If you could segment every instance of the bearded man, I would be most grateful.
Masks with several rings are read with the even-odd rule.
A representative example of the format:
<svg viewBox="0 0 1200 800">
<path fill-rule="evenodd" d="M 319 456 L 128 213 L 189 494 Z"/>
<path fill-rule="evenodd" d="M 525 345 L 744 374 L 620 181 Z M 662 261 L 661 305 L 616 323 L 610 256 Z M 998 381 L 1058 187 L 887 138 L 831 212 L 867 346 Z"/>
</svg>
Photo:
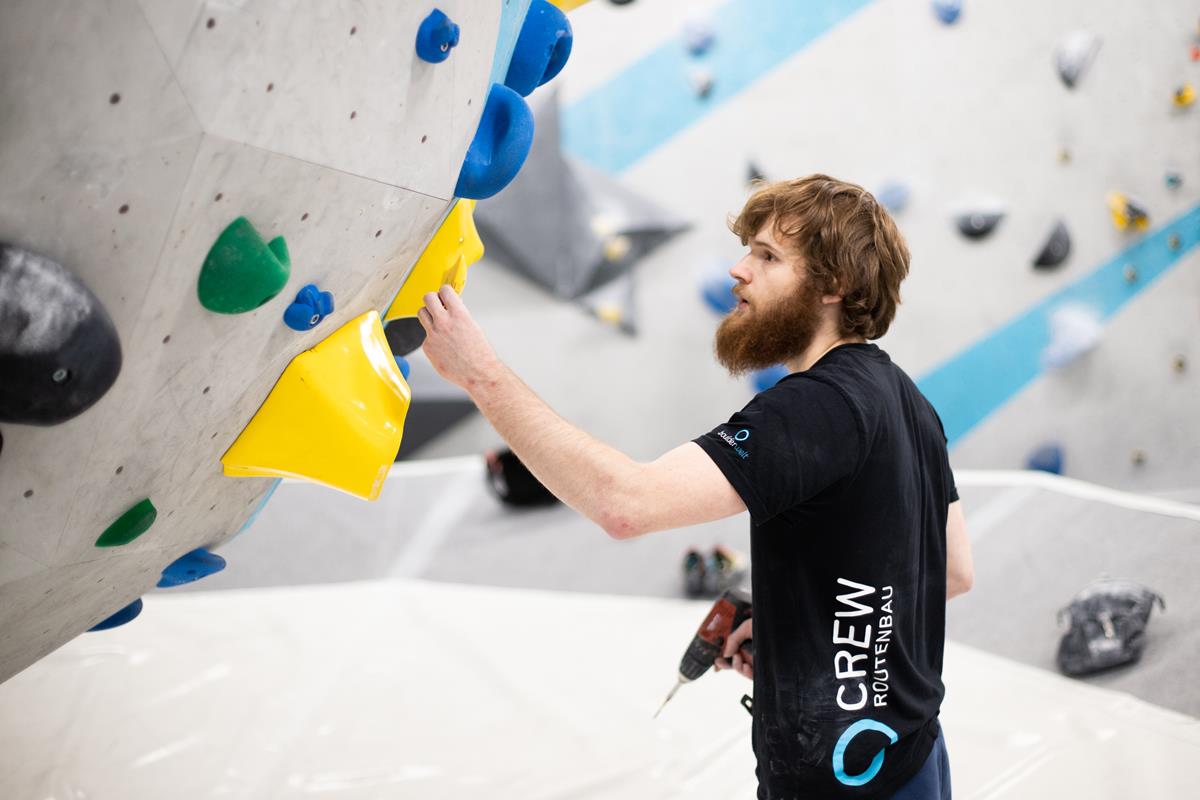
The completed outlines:
<svg viewBox="0 0 1200 800">
<path fill-rule="evenodd" d="M 721 324 L 715 339 L 716 357 L 734 375 L 783 363 L 791 373 L 712 430 L 648 463 L 639 463 L 564 421 L 500 362 L 457 294 L 448 286 L 428 295 L 418 316 L 426 332 L 425 353 L 439 374 L 463 388 L 524 464 L 553 494 L 620 540 L 750 512 L 753 617 L 734 632 L 717 667 L 734 669 L 754 682 L 752 739 L 760 799 L 819 798 L 950 798 L 949 762 L 938 717 L 944 690 L 941 678 L 946 600 L 970 589 L 973 573 L 969 543 L 939 415 L 910 379 L 872 340 L 883 337 L 894 318 L 909 260 L 907 245 L 887 211 L 862 187 L 821 175 L 759 187 L 730 226 L 749 251 L 730 271 L 739 303 Z M 738 646 L 753 636 L 754 658 L 743 660 Z"/>
</svg>

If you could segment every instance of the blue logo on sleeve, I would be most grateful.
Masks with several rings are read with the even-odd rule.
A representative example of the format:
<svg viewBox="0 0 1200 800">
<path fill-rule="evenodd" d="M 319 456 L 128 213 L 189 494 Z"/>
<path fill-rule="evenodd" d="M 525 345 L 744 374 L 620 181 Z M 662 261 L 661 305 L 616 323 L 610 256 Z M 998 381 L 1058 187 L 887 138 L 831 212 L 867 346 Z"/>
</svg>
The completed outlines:
<svg viewBox="0 0 1200 800">
<path fill-rule="evenodd" d="M 748 458 L 750 454 L 737 443 L 747 441 L 751 433 L 746 429 L 742 429 L 732 436 L 723 430 L 718 431 L 717 435 L 731 446 L 739 457 L 743 459 Z"/>
</svg>

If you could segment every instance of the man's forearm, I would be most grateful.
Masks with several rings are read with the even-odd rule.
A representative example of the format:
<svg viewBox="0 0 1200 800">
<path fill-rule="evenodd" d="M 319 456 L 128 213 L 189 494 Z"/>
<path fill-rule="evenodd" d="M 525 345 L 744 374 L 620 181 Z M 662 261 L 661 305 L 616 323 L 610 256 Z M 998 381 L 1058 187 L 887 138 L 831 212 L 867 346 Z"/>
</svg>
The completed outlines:
<svg viewBox="0 0 1200 800">
<path fill-rule="evenodd" d="M 601 442 L 559 416 L 504 364 L 497 362 L 496 368 L 466 388 L 478 408 L 536 478 L 559 499 L 615 536 L 629 529 L 636 506 L 631 493 L 636 489 L 639 464 L 621 452 Z"/>
</svg>

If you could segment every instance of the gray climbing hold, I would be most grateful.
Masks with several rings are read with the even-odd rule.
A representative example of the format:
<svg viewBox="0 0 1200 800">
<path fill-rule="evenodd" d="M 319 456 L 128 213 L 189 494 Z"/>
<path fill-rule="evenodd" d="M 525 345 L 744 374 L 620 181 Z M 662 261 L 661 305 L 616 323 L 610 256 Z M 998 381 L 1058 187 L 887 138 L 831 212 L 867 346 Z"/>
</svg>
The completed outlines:
<svg viewBox="0 0 1200 800">
<path fill-rule="evenodd" d="M 978 211 L 960 214 L 955 221 L 958 230 L 966 237 L 970 239 L 981 239 L 992 233 L 1004 216 L 1004 212 L 998 211 Z"/>
<path fill-rule="evenodd" d="M 1073 89 L 1093 62 L 1101 44 L 1099 38 L 1087 31 L 1081 30 L 1070 33 L 1061 39 L 1055 51 L 1055 65 L 1061 80 L 1067 87 Z"/>
</svg>

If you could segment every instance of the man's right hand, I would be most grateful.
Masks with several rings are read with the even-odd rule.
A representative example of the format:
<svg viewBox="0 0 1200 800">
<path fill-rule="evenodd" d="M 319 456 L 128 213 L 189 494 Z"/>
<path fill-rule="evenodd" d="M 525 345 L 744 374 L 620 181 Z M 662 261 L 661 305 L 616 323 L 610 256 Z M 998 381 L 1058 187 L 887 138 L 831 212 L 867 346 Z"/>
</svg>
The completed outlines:
<svg viewBox="0 0 1200 800">
<path fill-rule="evenodd" d="M 714 669 L 718 671 L 725 669 L 733 669 L 748 679 L 753 679 L 753 656 L 744 657 L 740 649 L 743 643 L 752 638 L 752 619 L 747 619 L 736 629 L 732 632 L 725 645 L 722 658 L 717 658 L 714 662 Z"/>
</svg>

